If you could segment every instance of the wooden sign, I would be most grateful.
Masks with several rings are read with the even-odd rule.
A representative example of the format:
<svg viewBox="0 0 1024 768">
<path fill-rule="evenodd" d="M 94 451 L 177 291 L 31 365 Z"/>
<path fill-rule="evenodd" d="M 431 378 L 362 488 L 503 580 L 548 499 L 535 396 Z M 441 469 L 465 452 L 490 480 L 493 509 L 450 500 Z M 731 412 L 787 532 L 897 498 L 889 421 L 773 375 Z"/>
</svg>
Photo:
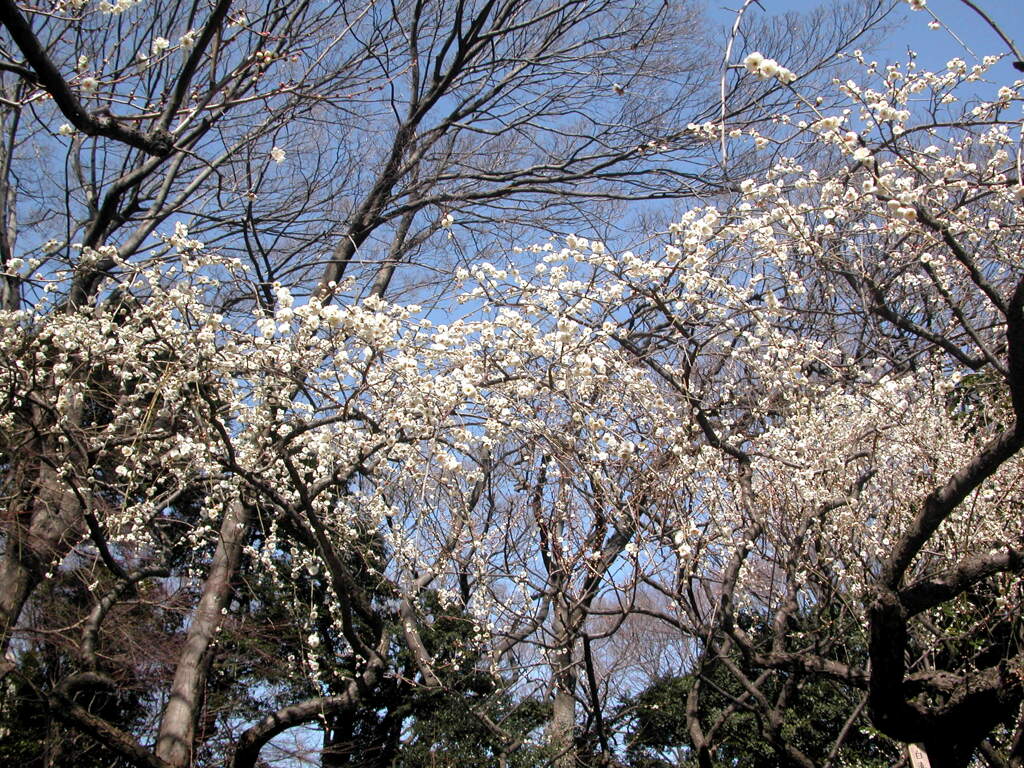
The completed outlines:
<svg viewBox="0 0 1024 768">
<path fill-rule="evenodd" d="M 914 744 L 909 744 L 907 748 L 912 768 L 931 768 L 927 754 L 921 746 Z"/>
</svg>

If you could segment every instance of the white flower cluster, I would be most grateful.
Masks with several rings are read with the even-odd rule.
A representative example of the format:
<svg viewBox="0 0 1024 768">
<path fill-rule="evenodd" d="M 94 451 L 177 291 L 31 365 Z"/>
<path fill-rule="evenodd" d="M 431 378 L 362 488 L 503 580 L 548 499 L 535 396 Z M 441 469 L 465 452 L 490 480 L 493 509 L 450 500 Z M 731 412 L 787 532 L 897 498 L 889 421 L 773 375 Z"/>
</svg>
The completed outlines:
<svg viewBox="0 0 1024 768">
<path fill-rule="evenodd" d="M 112 3 L 107 0 L 101 0 L 98 6 L 99 10 L 103 13 L 114 15 L 119 15 L 133 8 L 141 2 L 141 0 L 116 0 Z"/>
<path fill-rule="evenodd" d="M 179 221 L 175 223 L 175 229 L 174 234 L 166 238 L 167 243 L 179 251 L 196 251 L 201 249 L 205 246 L 201 241 L 189 237 L 189 228 L 182 222 Z"/>
<path fill-rule="evenodd" d="M 763 80 L 775 78 L 784 84 L 790 84 L 796 80 L 796 75 L 787 68 L 781 65 L 774 59 L 766 57 L 759 52 L 755 51 L 747 55 L 741 65 L 750 73 Z"/>
</svg>

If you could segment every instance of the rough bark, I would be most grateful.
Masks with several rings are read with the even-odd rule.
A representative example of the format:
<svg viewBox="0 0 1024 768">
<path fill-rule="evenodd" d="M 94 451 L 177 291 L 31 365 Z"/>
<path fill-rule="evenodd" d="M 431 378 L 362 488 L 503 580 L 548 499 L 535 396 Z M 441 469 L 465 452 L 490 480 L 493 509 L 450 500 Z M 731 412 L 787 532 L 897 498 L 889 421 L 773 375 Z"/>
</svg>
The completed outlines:
<svg viewBox="0 0 1024 768">
<path fill-rule="evenodd" d="M 222 612 L 231 594 L 233 577 L 237 571 L 243 544 L 248 533 L 251 517 L 249 509 L 239 501 L 228 505 L 221 527 L 220 537 L 195 615 L 190 626 L 177 664 L 168 702 L 161 721 L 155 753 L 159 759 L 176 768 L 191 766 L 196 723 L 203 697 L 213 641 L 221 625 Z"/>
<path fill-rule="evenodd" d="M 57 473 L 48 463 L 40 462 L 38 470 L 38 480 L 35 487 L 36 497 L 28 510 L 12 509 L 8 524 L 6 548 L 0 563 L 0 653 L 6 652 L 13 632 L 28 597 L 44 576 L 48 568 L 59 562 L 81 538 L 84 528 L 80 502 L 76 495 L 68 489 Z"/>
<path fill-rule="evenodd" d="M 554 614 L 554 645 L 551 664 L 553 672 L 554 690 L 551 719 L 548 728 L 548 741 L 556 755 L 553 762 L 554 768 L 575 768 L 575 756 L 574 730 L 575 722 L 575 691 L 577 679 L 573 656 L 573 643 L 576 635 L 571 609 L 565 602 L 567 598 L 563 595 L 559 601 Z"/>
</svg>

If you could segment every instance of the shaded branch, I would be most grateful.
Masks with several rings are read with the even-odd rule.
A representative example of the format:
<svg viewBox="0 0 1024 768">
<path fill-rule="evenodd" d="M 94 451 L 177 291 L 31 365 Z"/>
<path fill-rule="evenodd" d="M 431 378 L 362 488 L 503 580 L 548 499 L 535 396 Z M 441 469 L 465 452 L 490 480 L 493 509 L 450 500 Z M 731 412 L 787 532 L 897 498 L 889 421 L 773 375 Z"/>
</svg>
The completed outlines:
<svg viewBox="0 0 1024 768">
<path fill-rule="evenodd" d="M 114 116 L 89 112 L 71 90 L 59 71 L 49 58 L 40 42 L 13 0 L 0 0 L 0 20 L 36 74 L 36 82 L 49 93 L 62 113 L 77 129 L 90 136 L 102 136 L 116 140 L 155 156 L 166 157 L 174 151 L 173 139 L 164 129 L 146 133 L 121 125 Z"/>
</svg>

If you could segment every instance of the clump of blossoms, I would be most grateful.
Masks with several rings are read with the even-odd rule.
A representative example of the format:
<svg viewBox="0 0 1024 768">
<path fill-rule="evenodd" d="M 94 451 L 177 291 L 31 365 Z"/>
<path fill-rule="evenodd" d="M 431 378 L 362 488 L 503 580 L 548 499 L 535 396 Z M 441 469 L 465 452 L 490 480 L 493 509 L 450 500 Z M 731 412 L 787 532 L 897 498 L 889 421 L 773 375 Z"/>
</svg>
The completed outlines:
<svg viewBox="0 0 1024 768">
<path fill-rule="evenodd" d="M 751 74 L 756 75 L 759 79 L 766 80 L 777 78 L 782 84 L 790 84 L 796 80 L 796 75 L 792 71 L 778 63 L 775 59 L 766 57 L 759 52 L 755 51 L 747 55 L 742 62 L 742 66 Z"/>
<path fill-rule="evenodd" d="M 484 470 L 489 454 L 511 444 L 543 446 L 556 460 L 548 476 L 612 472 L 650 452 L 644 434 L 667 416 L 656 389 L 599 336 L 562 313 L 555 319 L 556 296 L 545 294 L 515 307 L 491 303 L 485 311 L 437 325 L 419 311 L 373 298 L 340 306 L 274 286 L 272 308 L 228 317 L 213 308 L 219 286 L 249 281 L 240 265 L 205 248 L 180 221 L 164 239 L 166 255 L 137 268 L 119 259 L 116 248 L 81 249 L 80 266 L 67 279 L 101 261 L 113 260 L 119 272 L 117 285 L 105 284 L 95 307 L 85 311 L 26 310 L 2 313 L 5 456 L 25 439 L 36 440 L 58 469 L 49 489 L 72 505 L 86 498 L 109 547 L 146 553 L 155 561 L 166 546 L 164 520 L 182 497 L 196 498 L 194 516 L 174 524 L 197 558 L 221 540 L 227 523 L 262 528 L 245 553 L 280 588 L 304 573 L 324 579 L 329 552 L 281 536 L 282 524 L 297 516 L 313 516 L 334 546 L 371 557 L 372 546 L 383 546 L 388 557 L 372 566 L 414 605 L 434 588 L 450 589 L 456 554 L 483 580 L 505 578 L 494 566 L 507 544 L 506 532 L 521 521 L 483 526 L 465 500 L 481 482 L 498 482 Z M 484 590 L 472 602 L 476 643 L 520 620 L 530 607 L 512 600 L 499 603 Z M 483 265 L 474 270 L 477 291 L 507 290 L 509 272 Z M 308 629 L 305 667 L 315 680 L 321 672 L 321 633 Z M 595 514 L 579 497 L 550 514 L 576 519 Z M 322 608 L 342 638 L 343 601 Z M 535 549 L 503 557 L 529 571 Z M 260 510 L 259 523 L 236 509 Z M 635 421 L 625 430 L 616 423 L 627 415 Z M 51 283 L 49 294 L 60 295 L 63 284 Z M 583 556 L 570 546 L 567 563 Z M 27 406 L 45 402 L 42 412 Z"/>
</svg>

